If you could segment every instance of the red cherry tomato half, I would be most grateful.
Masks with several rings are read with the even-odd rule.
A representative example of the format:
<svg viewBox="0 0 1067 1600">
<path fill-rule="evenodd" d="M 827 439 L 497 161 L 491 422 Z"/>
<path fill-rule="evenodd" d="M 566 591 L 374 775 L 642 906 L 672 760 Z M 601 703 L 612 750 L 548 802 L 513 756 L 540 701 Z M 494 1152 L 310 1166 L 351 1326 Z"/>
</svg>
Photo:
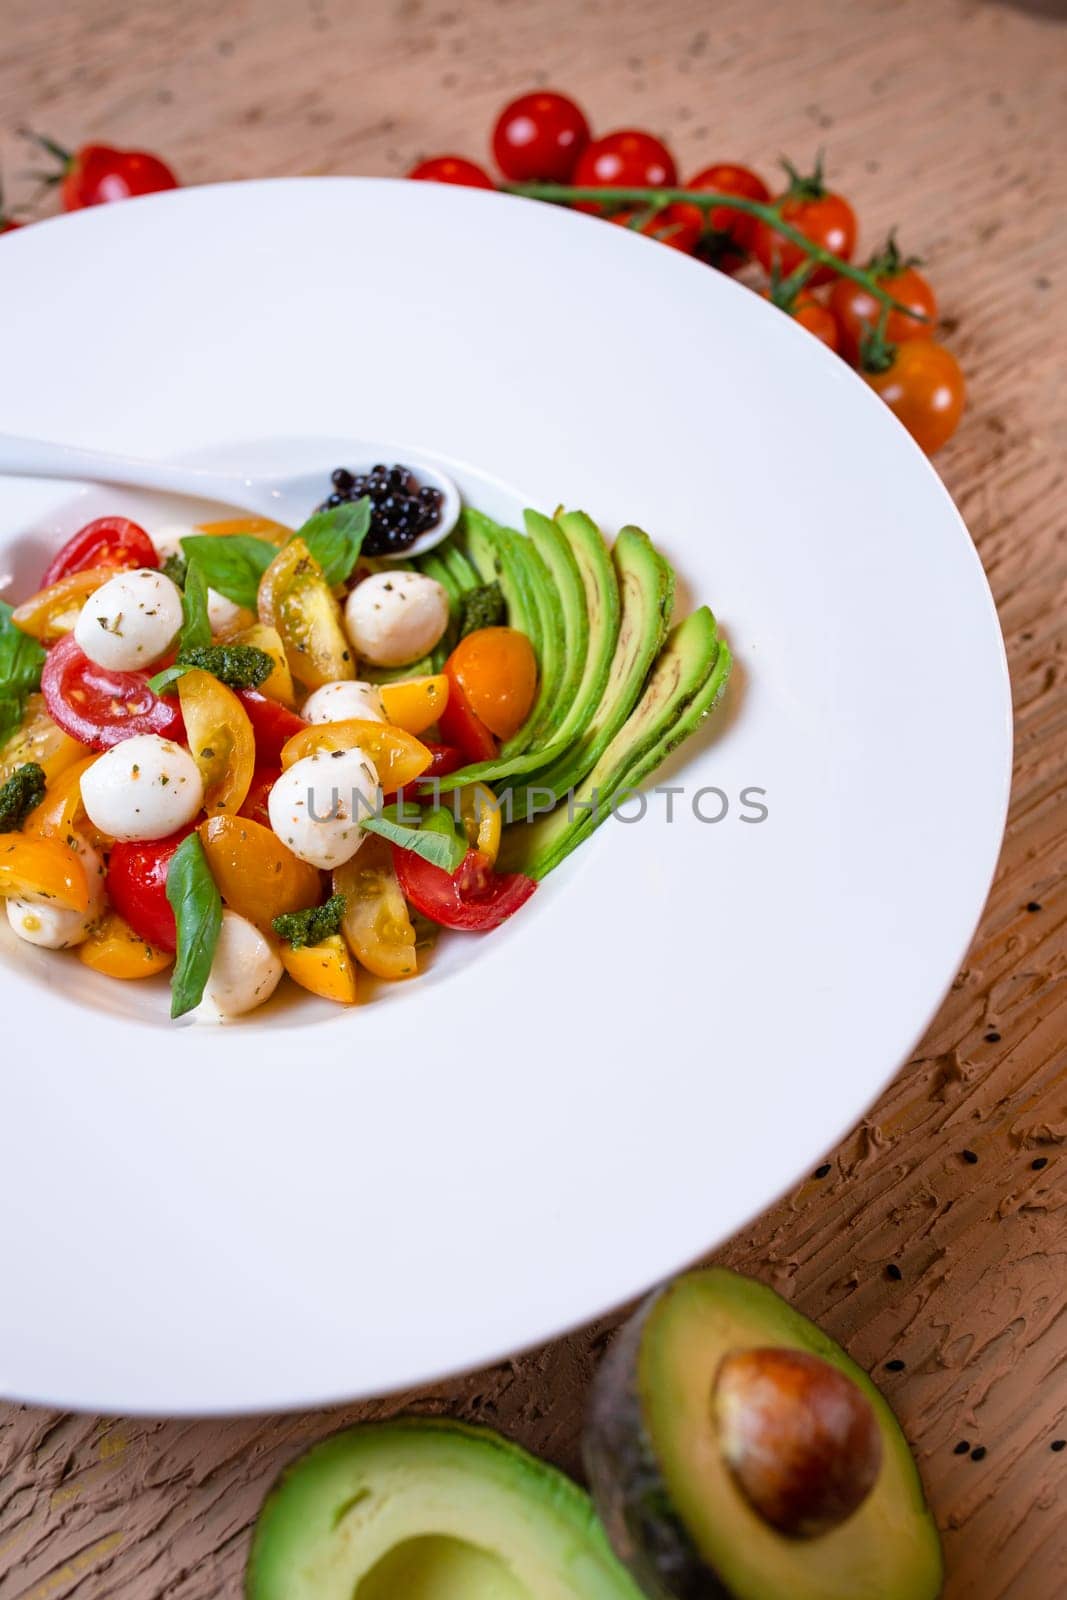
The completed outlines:
<svg viewBox="0 0 1067 1600">
<path fill-rule="evenodd" d="M 41 687 L 50 717 L 67 735 L 94 749 L 105 750 L 130 737 L 149 733 L 181 741 L 186 735 L 177 699 L 158 697 L 149 686 L 147 673 L 110 671 L 89 660 L 71 634 L 67 634 L 49 650 L 42 672 Z"/>
<path fill-rule="evenodd" d="M 86 524 L 64 544 L 44 573 L 40 587 L 46 588 L 68 575 L 94 567 L 135 568 L 157 568 L 160 564 L 158 554 L 149 536 L 138 524 L 121 517 L 103 517 Z"/>
<path fill-rule="evenodd" d="M 288 740 L 308 726 L 305 720 L 275 701 L 254 690 L 237 690 L 237 694 L 252 724 L 256 744 L 257 760 L 265 765 L 280 766 L 281 750 Z"/>
<path fill-rule="evenodd" d="M 539 91 L 518 97 L 504 108 L 495 126 L 492 141 L 494 158 L 502 173 L 512 181 L 568 182 L 582 151 L 589 142 L 590 130 L 584 114 L 574 101 L 556 92 Z"/>
<path fill-rule="evenodd" d="M 247 795 L 239 810 L 239 815 L 259 823 L 267 828 L 271 828 L 268 806 L 269 795 L 274 784 L 281 775 L 281 766 L 273 765 L 256 766 Z"/>
<path fill-rule="evenodd" d="M 193 830 L 193 823 L 165 838 L 155 841 L 116 842 L 109 855 L 106 889 L 112 905 L 140 938 L 168 952 L 176 951 L 177 938 L 174 913 L 166 897 L 166 879 L 171 859 L 179 845 Z"/>
<path fill-rule="evenodd" d="M 430 750 L 432 757 L 431 764 L 421 776 L 420 781 L 444 776 L 459 769 L 463 764 L 462 752 L 452 745 L 422 741 L 425 748 Z"/>
<path fill-rule="evenodd" d="M 180 182 L 173 171 L 160 158 L 147 152 L 118 149 L 104 145 L 86 145 L 69 157 L 61 185 L 61 202 L 64 210 L 70 211 L 177 188 Z"/>
<path fill-rule="evenodd" d="M 709 209 L 705 222 L 708 235 L 700 254 L 712 264 L 727 272 L 737 271 L 751 251 L 758 224 L 758 218 L 720 206 Z M 744 166 L 730 163 L 717 163 L 703 169 L 687 182 L 686 188 L 716 192 L 765 203 L 770 199 L 769 189 L 757 174 Z"/>
<path fill-rule="evenodd" d="M 573 183 L 579 187 L 671 187 L 677 183 L 677 169 L 671 153 L 661 141 L 649 133 L 638 130 L 619 130 L 589 143 L 583 151 L 574 170 Z"/>
<path fill-rule="evenodd" d="M 490 931 L 506 920 L 530 898 L 537 886 L 535 881 L 520 873 L 498 874 L 478 851 L 470 849 L 454 876 L 402 848 L 393 846 L 393 856 L 401 891 L 415 909 L 441 926 L 468 931 Z"/>
<path fill-rule="evenodd" d="M 409 171 L 408 179 L 487 189 L 495 189 L 492 178 L 482 167 L 461 157 L 446 155 L 428 159 L 418 164 Z"/>
<path fill-rule="evenodd" d="M 682 203 L 675 203 L 667 206 L 645 221 L 635 230 L 668 246 L 683 253 L 692 254 L 704 230 L 703 218 L 699 208 Z M 614 223 L 633 228 L 634 218 L 641 214 L 633 210 L 626 210 L 612 215 L 608 220 Z"/>
<path fill-rule="evenodd" d="M 450 676 L 448 701 L 437 722 L 443 739 L 448 745 L 458 748 L 466 762 L 479 762 L 493 759 L 497 753 L 497 744 L 493 735 L 472 709 L 467 694 L 457 679 Z"/>
</svg>

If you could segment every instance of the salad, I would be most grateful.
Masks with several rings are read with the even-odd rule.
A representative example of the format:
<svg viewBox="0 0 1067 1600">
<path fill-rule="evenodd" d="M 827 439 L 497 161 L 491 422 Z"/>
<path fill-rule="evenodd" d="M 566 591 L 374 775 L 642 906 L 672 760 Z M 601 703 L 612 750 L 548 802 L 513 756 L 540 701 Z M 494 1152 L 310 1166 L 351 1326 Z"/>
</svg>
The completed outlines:
<svg viewBox="0 0 1067 1600">
<path fill-rule="evenodd" d="M 400 465 L 359 476 L 339 467 L 323 504 L 298 531 L 253 518 L 147 529 L 119 515 L 95 519 L 72 536 L 42 575 L 40 590 L 14 607 L 0 601 L 0 893 L 13 934 L 119 981 L 170 972 L 173 1016 L 236 1017 L 267 1002 L 285 975 L 317 996 L 346 1005 L 357 1001 L 359 970 L 390 981 L 411 978 L 440 929 L 488 933 L 520 910 L 552 871 L 700 724 L 722 694 L 731 657 L 706 606 L 672 625 L 673 569 L 642 530 L 624 527 L 611 548 L 583 512 L 527 513 L 522 534 L 468 506 L 446 541 L 414 559 L 404 552 L 440 515 L 436 496 Z"/>
</svg>

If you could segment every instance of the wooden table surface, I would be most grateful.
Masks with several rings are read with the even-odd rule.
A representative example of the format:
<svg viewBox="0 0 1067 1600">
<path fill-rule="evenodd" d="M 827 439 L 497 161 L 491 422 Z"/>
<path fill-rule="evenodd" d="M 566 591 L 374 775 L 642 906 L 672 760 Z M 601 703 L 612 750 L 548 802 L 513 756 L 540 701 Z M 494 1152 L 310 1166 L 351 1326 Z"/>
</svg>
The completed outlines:
<svg viewBox="0 0 1067 1600">
<path fill-rule="evenodd" d="M 945 1540 L 952 1600 L 1051 1600 L 1067 1592 L 1067 1455 L 1050 1447 L 1067 1433 L 1067 1048 L 1064 915 L 1064 566 L 1067 318 L 1067 28 L 1056 0 L 1029 9 L 974 0 L 409 0 L 355 5 L 339 0 L 173 0 L 165 6 L 114 0 L 4 0 L 0 41 L 0 147 L 10 201 L 28 195 L 13 129 L 26 122 L 72 145 L 89 137 L 159 149 L 189 183 L 276 173 L 401 173 L 417 156 L 451 148 L 481 159 L 495 109 L 523 88 L 553 83 L 578 95 L 601 130 L 638 123 L 669 137 L 689 172 L 715 158 L 747 160 L 768 171 L 781 151 L 803 162 L 819 147 L 860 212 L 868 249 L 896 222 L 906 246 L 924 255 L 970 385 L 970 411 L 938 464 L 977 541 L 999 606 L 1011 660 L 1018 728 L 1014 799 L 1000 870 L 974 946 L 927 1038 L 862 1125 L 798 1188 L 717 1256 L 772 1283 L 876 1372 L 915 1446 Z M 238 1594 L 249 1526 L 272 1476 L 298 1449 L 349 1419 L 415 1407 L 486 1421 L 575 1471 L 583 1389 L 613 1324 L 609 1321 L 486 1372 L 379 1403 L 318 1414 L 203 1423 L 89 1418 L 0 1406 L 0 1600 L 196 1600 Z"/>
</svg>

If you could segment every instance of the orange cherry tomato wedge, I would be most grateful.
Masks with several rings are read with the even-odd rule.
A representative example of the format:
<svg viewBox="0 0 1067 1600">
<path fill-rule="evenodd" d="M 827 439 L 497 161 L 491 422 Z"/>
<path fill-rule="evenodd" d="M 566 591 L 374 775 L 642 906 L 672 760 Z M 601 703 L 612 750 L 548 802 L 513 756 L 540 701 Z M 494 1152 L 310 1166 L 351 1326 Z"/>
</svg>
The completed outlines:
<svg viewBox="0 0 1067 1600">
<path fill-rule="evenodd" d="M 355 679 L 355 661 L 342 626 L 340 608 L 322 572 L 303 539 L 293 539 L 281 549 L 261 578 L 258 591 L 259 621 L 276 629 L 282 641 L 293 677 L 310 690 L 331 682 Z"/>
<path fill-rule="evenodd" d="M 87 599 L 116 574 L 113 567 L 95 567 L 70 574 L 32 596 L 16 608 L 11 619 L 20 630 L 44 643 L 52 643 L 72 630 Z"/>
<path fill-rule="evenodd" d="M 416 935 L 396 874 L 391 847 L 384 839 L 368 834 L 355 856 L 333 872 L 333 891 L 344 895 L 346 904 L 342 927 L 345 939 L 359 963 L 375 976 L 392 980 L 414 976 L 417 970 Z"/>
<path fill-rule="evenodd" d="M 280 751 L 283 771 L 308 755 L 358 748 L 374 763 L 383 793 L 390 794 L 419 777 L 431 765 L 432 753 L 412 735 L 388 724 L 360 719 L 352 719 L 331 723 L 310 725 L 288 741 Z"/>
<path fill-rule="evenodd" d="M 65 769 L 47 784 L 44 797 L 23 822 L 23 833 L 35 837 L 57 837 L 64 840 L 75 831 L 97 849 L 109 850 L 115 841 L 96 827 L 90 820 L 85 810 L 81 794 L 81 778 L 99 757 L 94 752 Z"/>
<path fill-rule="evenodd" d="M 353 1004 L 357 1001 L 356 973 L 345 943 L 339 934 L 333 934 L 318 944 L 297 949 L 283 943 L 279 949 L 280 958 L 285 969 L 298 984 L 317 996 L 341 1004 Z"/>
<path fill-rule="evenodd" d="M 255 647 L 265 652 L 275 664 L 270 676 L 259 685 L 259 693 L 291 709 L 295 706 L 296 696 L 284 646 L 276 629 L 265 624 L 255 623 L 234 633 L 230 642 Z"/>
<path fill-rule="evenodd" d="M 449 694 L 449 680 L 445 674 L 418 677 L 380 685 L 380 694 L 389 722 L 414 735 L 419 735 L 436 723 L 447 705 Z"/>
<path fill-rule="evenodd" d="M 197 669 L 185 673 L 178 681 L 177 686 L 189 749 L 200 771 L 204 784 L 204 808 L 209 814 L 234 813 L 240 809 L 249 790 L 255 766 L 256 752 L 254 733 L 246 710 L 233 691 L 208 672 Z"/>
<path fill-rule="evenodd" d="M 50 782 L 72 764 L 90 753 L 88 747 L 62 731 L 48 713 L 43 696 L 36 692 L 29 697 L 21 725 L 0 749 L 0 782 L 6 781 L 18 767 L 29 762 L 36 762 L 44 771 L 46 782 Z"/>
<path fill-rule="evenodd" d="M 108 977 L 124 980 L 134 980 L 149 977 L 166 970 L 173 962 L 174 955 L 144 941 L 116 912 L 110 911 L 94 928 L 87 939 L 75 948 L 78 959 L 92 970 Z"/>
<path fill-rule="evenodd" d="M 269 828 L 246 817 L 218 815 L 199 825 L 199 835 L 211 873 L 226 905 L 266 931 L 275 917 L 284 913 L 298 911 L 320 903 L 321 881 L 318 870 L 294 856 Z"/>
<path fill-rule="evenodd" d="M 75 851 L 63 841 L 49 837 L 30 837 L 20 834 L 0 834 L 0 897 L 14 896 L 53 901 L 64 909 L 85 913 L 89 904 L 89 886 L 84 866 Z"/>
<path fill-rule="evenodd" d="M 282 525 L 271 520 L 253 516 L 216 520 L 198 525 L 198 532 L 207 536 L 224 537 L 235 535 L 253 536 L 275 544 L 280 545 L 289 538 L 290 530 Z"/>
<path fill-rule="evenodd" d="M 537 688 L 537 664 L 532 645 L 525 634 L 510 627 L 491 627 L 476 630 L 459 642 L 446 663 L 446 675 L 461 686 L 472 712 L 489 731 L 502 739 L 510 739 L 524 723 L 533 704 Z"/>
</svg>

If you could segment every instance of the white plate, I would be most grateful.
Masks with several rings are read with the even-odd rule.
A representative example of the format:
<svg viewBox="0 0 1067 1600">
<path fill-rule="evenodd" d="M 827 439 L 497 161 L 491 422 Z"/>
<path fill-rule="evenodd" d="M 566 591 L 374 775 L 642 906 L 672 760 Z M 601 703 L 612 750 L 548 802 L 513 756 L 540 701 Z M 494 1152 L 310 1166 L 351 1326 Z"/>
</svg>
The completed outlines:
<svg viewBox="0 0 1067 1600">
<path fill-rule="evenodd" d="M 523 915 L 484 942 L 455 940 L 428 976 L 350 1014 L 313 1002 L 219 1031 L 164 1025 L 160 996 L 83 977 L 75 960 L 0 951 L 5 1233 L 0 1392 L 98 1411 L 200 1412 L 304 1405 L 391 1389 L 483 1362 L 593 1317 L 695 1258 L 761 1209 L 819 1157 L 869 1104 L 925 1027 L 962 958 L 987 892 L 1003 827 L 1010 758 L 1009 691 L 996 615 L 972 542 L 936 475 L 876 397 L 802 329 L 729 279 L 619 227 L 494 194 L 398 182 L 326 179 L 219 186 L 85 212 L 5 238 L 0 253 L 4 330 L 0 428 L 149 455 L 193 455 L 225 465 L 301 463 L 328 438 L 388 437 L 439 455 L 489 511 L 584 506 L 609 530 L 631 519 L 649 529 L 676 563 L 685 600 L 713 604 L 738 659 L 727 705 L 671 769 L 671 783 L 723 789 L 731 811 L 718 825 L 696 821 L 686 796 L 667 826 L 659 797 L 642 825 L 611 823 L 549 880 Z M 0 576 L 36 577 L 39 553 L 91 507 L 134 503 L 96 490 L 75 508 L 53 488 L 0 482 Z M 765 789 L 768 820 L 741 821 L 740 790 Z"/>
</svg>

